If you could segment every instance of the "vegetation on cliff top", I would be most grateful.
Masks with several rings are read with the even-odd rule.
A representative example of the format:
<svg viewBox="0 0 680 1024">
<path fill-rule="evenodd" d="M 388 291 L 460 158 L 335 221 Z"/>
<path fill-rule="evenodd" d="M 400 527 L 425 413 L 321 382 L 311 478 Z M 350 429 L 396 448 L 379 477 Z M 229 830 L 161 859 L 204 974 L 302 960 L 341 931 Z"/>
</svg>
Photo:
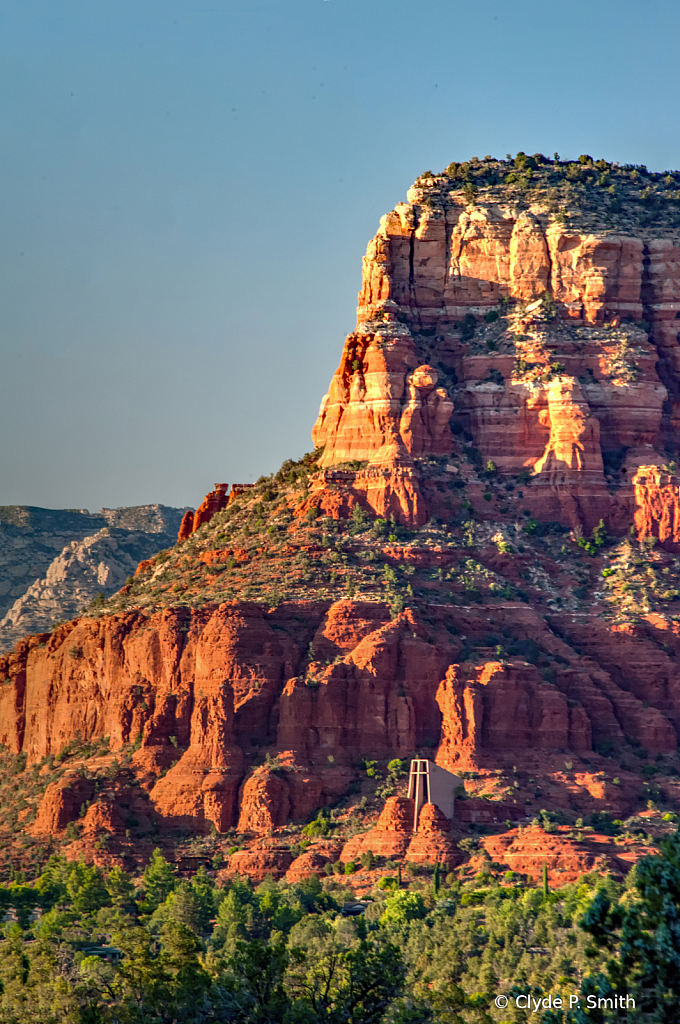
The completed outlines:
<svg viewBox="0 0 680 1024">
<path fill-rule="evenodd" d="M 421 203 L 427 206 L 445 201 L 452 194 L 465 203 L 486 202 L 515 202 L 521 205 L 539 205 L 555 220 L 574 230 L 612 233 L 637 231 L 653 237 L 657 234 L 671 235 L 680 230 L 680 171 L 651 172 L 643 165 L 623 165 L 593 158 L 585 154 L 576 161 L 560 160 L 558 154 L 551 158 L 539 153 L 531 155 L 519 152 L 514 158 L 510 155 L 504 160 L 489 156 L 451 163 L 443 173 L 424 172 L 416 181 L 415 189 Z"/>
</svg>

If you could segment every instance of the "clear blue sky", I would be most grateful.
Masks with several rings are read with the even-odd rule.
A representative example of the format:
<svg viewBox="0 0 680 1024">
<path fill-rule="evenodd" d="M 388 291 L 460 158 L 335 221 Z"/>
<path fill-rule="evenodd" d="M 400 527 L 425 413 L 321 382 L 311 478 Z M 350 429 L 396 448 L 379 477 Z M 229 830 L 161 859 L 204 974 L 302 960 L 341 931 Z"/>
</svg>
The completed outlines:
<svg viewBox="0 0 680 1024">
<path fill-rule="evenodd" d="M 5 0 L 0 9 L 0 132 L 2 137 L 0 260 L 0 503 L 93 508 L 142 503 L 197 504 L 214 481 L 247 482 L 311 448 L 310 430 L 348 331 L 353 328 L 362 254 L 382 215 L 402 199 L 416 175 L 474 155 L 543 151 L 576 158 L 581 152 L 661 170 L 680 165 L 678 120 L 680 7 L 676 0 L 541 0 L 428 0 L 112 0 Z"/>
</svg>

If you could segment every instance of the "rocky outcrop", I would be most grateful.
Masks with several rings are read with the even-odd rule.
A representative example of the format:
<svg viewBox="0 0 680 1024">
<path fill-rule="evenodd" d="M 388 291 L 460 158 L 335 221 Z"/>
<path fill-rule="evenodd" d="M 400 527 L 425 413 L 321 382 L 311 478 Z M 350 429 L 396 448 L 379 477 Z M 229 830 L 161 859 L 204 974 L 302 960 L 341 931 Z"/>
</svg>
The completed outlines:
<svg viewBox="0 0 680 1024">
<path fill-rule="evenodd" d="M 229 879 L 235 875 L 247 876 L 253 883 L 257 884 L 269 876 L 277 880 L 284 876 L 293 862 L 293 855 L 286 849 L 273 847 L 245 849 L 234 853 L 230 856 L 227 868 L 221 873 L 225 879 Z"/>
<path fill-rule="evenodd" d="M 193 531 L 194 512 L 190 510 L 187 510 L 182 519 L 177 539 L 178 543 L 180 543 L 190 537 Z"/>
<path fill-rule="evenodd" d="M 304 677 L 297 676 L 287 681 L 282 691 L 278 709 L 277 745 L 281 749 L 295 749 L 303 759 L 329 755 L 340 760 L 361 756 L 369 749 L 403 757 L 438 734 L 439 725 L 434 697 L 442 669 L 442 656 L 419 637 L 411 616 L 407 614 L 399 620 L 383 624 L 359 642 L 345 658 L 327 667 L 317 661 L 310 664 Z"/>
<path fill-rule="evenodd" d="M 82 820 L 82 830 L 84 835 L 97 835 L 101 833 L 120 834 L 125 832 L 125 824 L 116 806 L 108 800 L 97 800 L 89 806 Z M 41 824 L 41 829 L 37 830 L 39 832 L 44 830 Z"/>
<path fill-rule="evenodd" d="M 414 830 L 414 818 L 415 806 L 412 800 L 404 797 L 394 796 L 387 799 L 376 824 L 371 830 L 353 837 L 343 847 L 341 861 L 347 862 L 359 859 L 362 854 L 370 851 L 375 855 L 387 858 L 402 858 L 408 849 Z"/>
<path fill-rule="evenodd" d="M 61 834 L 70 822 L 78 819 L 84 807 L 94 794 L 94 781 L 77 776 L 69 775 L 49 785 L 43 797 L 35 820 L 30 829 L 36 835 L 46 834 L 55 835 Z"/>
<path fill-rule="evenodd" d="M 504 474 L 531 473 L 533 511 L 536 517 L 590 530 L 602 519 L 612 533 L 627 532 L 636 505 L 632 478 L 654 445 L 663 461 L 662 435 L 673 438 L 669 396 L 680 403 L 680 349 L 672 323 L 680 307 L 680 252 L 674 240 L 577 231 L 553 218 L 540 200 L 525 210 L 500 196 L 471 204 L 445 177 L 419 180 L 403 202 L 384 218 L 364 257 L 357 330 L 348 336 L 340 365 L 323 400 L 313 435 L 316 446 L 324 446 L 321 464 L 326 470 L 344 463 L 367 461 L 350 486 L 361 502 L 381 513 L 420 523 L 430 514 L 413 465 L 405 472 L 406 460 L 450 454 L 456 447 L 450 424 L 470 431 L 475 447 Z M 650 335 L 632 324 L 645 315 Z M 486 328 L 484 316 L 504 329 Z"/>
<path fill-rule="evenodd" d="M 286 873 L 286 881 L 293 883 L 312 877 L 322 877 L 325 873 L 326 864 L 339 860 L 341 848 L 337 843 L 327 842 L 318 842 L 311 848 L 306 850 L 293 861 Z"/>
<path fill-rule="evenodd" d="M 545 864 L 549 886 L 560 887 L 576 881 L 582 875 L 592 870 L 609 871 L 620 878 L 631 866 L 620 857 L 612 841 L 603 836 L 597 836 L 578 842 L 567 836 L 559 833 L 548 834 L 536 825 L 522 830 L 512 830 L 501 835 L 488 837 L 483 840 L 483 844 L 492 861 L 498 864 L 503 864 L 516 873 L 526 875 L 535 882 L 540 882 Z"/>
<path fill-rule="evenodd" d="M 442 713 L 442 740 L 436 758 L 437 763 L 452 771 L 471 760 L 477 750 L 553 750 L 561 747 L 585 751 L 591 749 L 591 725 L 582 707 L 570 707 L 566 697 L 558 688 L 541 680 L 535 666 L 489 662 L 481 666 L 451 665 L 437 692 L 436 698 Z"/>
<path fill-rule="evenodd" d="M 600 620 L 551 615 L 551 627 L 524 604 L 495 610 L 496 623 L 537 642 L 565 664 L 548 683 L 533 665 L 517 660 L 494 661 L 492 649 L 478 662 L 460 661 L 461 643 L 488 633 L 490 607 L 441 609 L 442 622 L 458 622 L 454 636 L 408 611 L 391 621 L 386 606 L 356 602 L 291 602 L 274 608 L 234 601 L 193 610 L 183 607 L 152 613 L 136 611 L 70 623 L 17 645 L 12 654 L 0 659 L 0 741 L 14 752 L 25 751 L 30 764 L 57 753 L 77 737 L 90 741 L 107 736 L 113 752 L 136 742 L 133 764 L 145 779 L 150 801 L 139 813 L 170 827 L 229 830 L 264 836 L 291 821 L 309 820 L 320 806 L 335 802 L 350 789 L 362 756 L 388 760 L 437 747 L 436 762 L 450 770 L 495 770 L 525 764 L 554 778 L 553 804 L 631 809 L 640 795 L 625 779 L 618 785 L 590 770 L 563 777 L 564 751 L 592 759 L 594 744 L 639 744 L 651 752 L 672 753 L 677 745 L 679 682 L 673 661 L 656 642 L 663 623 L 653 620 L 632 637 Z M 396 797 L 387 806 L 367 849 L 407 851 L 413 832 L 412 804 Z M 35 828 L 61 831 L 93 794 L 70 791 L 82 782 L 69 780 L 48 788 Z M 499 820 L 515 817 L 518 806 L 483 802 Z M 356 859 L 365 845 L 360 837 L 342 859 Z M 457 804 L 463 820 L 474 801 Z M 562 637 L 580 648 L 577 655 Z"/>
<path fill-rule="evenodd" d="M 656 538 L 666 550 L 677 552 L 680 548 L 680 502 L 677 475 L 655 465 L 640 467 L 633 479 L 636 500 L 635 523 L 638 539 L 643 541 L 649 538 Z"/>
<path fill-rule="evenodd" d="M 201 525 L 205 524 L 210 522 L 214 515 L 226 507 L 229 501 L 228 492 L 230 486 L 226 483 L 216 483 L 213 491 L 208 494 L 196 511 L 193 518 L 192 533 L 199 529 Z"/>
<path fill-rule="evenodd" d="M 463 858 L 451 834 L 451 822 L 435 804 L 425 804 L 421 809 L 418 818 L 417 832 L 413 835 L 405 854 L 405 861 L 412 863 L 444 863 L 450 868 L 462 862 Z"/>
<path fill-rule="evenodd" d="M 107 597 L 121 588 L 129 575 L 133 575 L 139 562 L 171 544 L 183 510 L 157 505 L 101 510 L 99 514 L 70 510 L 49 510 L 12 506 L 0 510 L 0 651 L 9 650 L 17 640 L 29 633 L 45 631 L 55 622 L 67 620 L 79 614 L 100 593 Z"/>
<path fill-rule="evenodd" d="M 228 483 L 215 483 L 213 491 L 208 493 L 199 507 L 194 513 L 187 511 L 181 522 L 177 538 L 178 544 L 186 540 L 202 526 L 210 523 L 214 516 L 236 500 L 253 486 L 252 484 L 233 484 L 230 492 Z"/>
<path fill-rule="evenodd" d="M 313 431 L 314 445 L 325 448 L 320 463 L 323 467 L 354 460 L 371 461 L 382 447 L 400 442 L 411 456 L 446 454 L 452 450 L 452 438 L 448 425 L 453 406 L 445 388 L 438 386 L 438 372 L 428 364 L 418 365 L 413 336 L 406 326 L 395 322 L 377 326 L 373 333 L 356 333 L 348 337 L 340 365 L 322 402 L 319 417 Z"/>
<path fill-rule="evenodd" d="M 387 799 L 376 824 L 371 830 L 353 837 L 343 847 L 341 858 L 344 862 L 355 861 L 370 850 L 374 855 L 389 858 L 399 858 L 412 863 L 443 863 L 452 867 L 462 862 L 463 858 L 451 833 L 451 823 L 434 804 L 425 804 L 421 809 L 415 831 L 415 803 L 406 797 L 395 796 Z"/>
<path fill-rule="evenodd" d="M 471 207 L 461 192 L 450 192 L 442 181 L 433 187 L 420 183 L 410 190 L 407 203 L 400 203 L 393 212 L 382 218 L 377 237 L 369 244 L 363 266 L 363 282 L 359 297 L 359 319 L 365 320 L 391 300 L 398 308 L 419 309 L 423 322 L 433 325 L 469 311 L 478 312 L 495 307 L 503 295 L 530 302 L 548 290 L 570 315 L 595 323 L 615 314 L 630 314 L 638 320 L 643 312 L 642 287 L 646 244 L 642 238 L 574 233 L 549 218 L 543 208 L 518 211 L 514 204 L 501 201 L 478 202 Z M 654 253 L 665 257 L 663 270 L 650 278 L 648 298 L 678 300 L 676 253 L 672 242 L 654 244 Z"/>
<path fill-rule="evenodd" d="M 290 794 L 285 782 L 277 773 L 264 769 L 258 771 L 247 780 L 242 789 L 239 820 L 237 828 L 238 832 L 267 832 L 274 827 L 283 825 L 288 821 L 291 808 Z"/>
</svg>

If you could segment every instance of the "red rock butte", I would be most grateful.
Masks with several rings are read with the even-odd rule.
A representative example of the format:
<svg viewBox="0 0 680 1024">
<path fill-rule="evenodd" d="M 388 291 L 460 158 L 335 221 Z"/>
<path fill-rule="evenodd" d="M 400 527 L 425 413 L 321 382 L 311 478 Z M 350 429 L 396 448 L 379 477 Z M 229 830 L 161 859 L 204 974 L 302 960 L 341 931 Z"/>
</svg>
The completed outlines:
<svg viewBox="0 0 680 1024">
<path fill-rule="evenodd" d="M 467 431 L 484 464 L 491 460 L 502 475 L 531 474 L 533 511 L 542 518 L 591 529 L 602 517 L 608 529 L 622 534 L 633 519 L 636 497 L 642 504 L 645 529 L 677 544 L 677 481 L 660 497 L 653 470 L 645 469 L 646 492 L 632 482 L 640 467 L 663 466 L 676 451 L 680 390 L 680 348 L 677 337 L 680 308 L 680 250 L 675 229 L 668 238 L 577 231 L 564 226 L 539 202 L 522 210 L 515 202 L 479 198 L 474 206 L 443 177 L 422 179 L 409 191 L 409 199 L 384 216 L 364 258 L 357 327 L 347 338 L 340 364 L 323 399 L 312 437 L 324 450 L 320 464 L 326 468 L 353 461 L 368 463 L 354 480 L 354 491 L 375 510 L 412 522 L 425 522 L 429 511 L 421 493 L 414 459 L 451 454 L 458 448 L 450 427 Z M 474 328 L 496 318 L 500 310 L 503 328 L 479 343 Z"/>
<path fill-rule="evenodd" d="M 680 265 L 677 228 L 626 230 L 572 224 L 540 197 L 501 186 L 473 197 L 449 176 L 425 175 L 381 224 L 364 257 L 358 317 L 313 429 L 317 453 L 254 486 L 218 484 L 182 523 L 177 547 L 141 564 L 134 581 L 103 611 L 22 641 L 0 663 L 0 741 L 33 764 L 73 741 L 107 738 L 113 753 L 135 744 L 132 765 L 149 797 L 134 807 L 136 818 L 163 828 L 235 830 L 264 844 L 235 853 L 228 870 L 306 877 L 343 848 L 332 836 L 296 861 L 272 834 L 343 798 L 358 782 L 361 759 L 429 758 L 442 768 L 487 780 L 495 800 L 481 800 L 481 782 L 449 823 L 430 805 L 413 834 L 414 805 L 393 795 L 373 829 L 348 839 L 342 859 L 369 854 L 454 863 L 460 858 L 454 832 L 460 823 L 516 821 L 538 801 L 569 811 L 631 813 L 648 792 L 638 769 L 610 768 L 603 749 L 675 758 L 680 725 L 680 623 L 675 552 L 680 544 L 680 511 L 674 461 L 680 412 Z M 37 835 L 62 834 L 88 800 L 87 830 L 121 830 L 113 803 L 76 771 L 50 783 L 30 829 Z M 493 858 L 527 858 L 526 840 L 513 834 Z M 640 566 L 637 609 L 619 616 L 632 585 L 621 581 Z M 620 546 L 605 561 L 594 533 L 599 521 Z M 555 840 L 555 864 L 582 864 L 565 841 Z M 383 573 L 371 591 L 355 596 L 378 561 Z M 552 546 L 535 539 L 541 521 L 560 537 Z"/>
</svg>

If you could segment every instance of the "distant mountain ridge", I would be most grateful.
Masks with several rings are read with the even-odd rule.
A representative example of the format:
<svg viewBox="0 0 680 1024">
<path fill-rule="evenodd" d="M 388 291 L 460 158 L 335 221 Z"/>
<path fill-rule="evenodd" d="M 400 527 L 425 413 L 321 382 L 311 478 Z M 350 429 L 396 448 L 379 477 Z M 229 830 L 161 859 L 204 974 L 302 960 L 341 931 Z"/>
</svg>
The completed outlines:
<svg viewBox="0 0 680 1024">
<path fill-rule="evenodd" d="M 55 510 L 29 506 L 0 506 L 0 617 L 0 650 L 9 650 L 18 639 L 30 632 L 48 630 L 52 624 L 77 615 L 100 592 L 108 597 L 122 586 L 127 576 L 133 574 L 139 561 L 174 543 L 185 510 L 152 504 L 133 507 L 103 508 L 97 513 L 73 509 Z"/>
</svg>

